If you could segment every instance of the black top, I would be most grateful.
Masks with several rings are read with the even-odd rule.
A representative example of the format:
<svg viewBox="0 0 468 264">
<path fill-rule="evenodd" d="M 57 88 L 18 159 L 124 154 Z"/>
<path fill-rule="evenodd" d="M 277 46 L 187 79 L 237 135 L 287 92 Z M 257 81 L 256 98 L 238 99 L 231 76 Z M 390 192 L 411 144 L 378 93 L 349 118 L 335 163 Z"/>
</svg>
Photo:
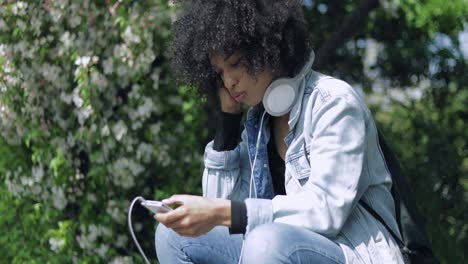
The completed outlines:
<svg viewBox="0 0 468 264">
<path fill-rule="evenodd" d="M 217 151 L 224 151 L 233 150 L 238 144 L 240 140 L 240 123 L 242 114 L 234 114 L 221 112 L 218 119 L 218 123 L 214 140 L 213 149 Z M 285 165 L 276 148 L 274 137 L 273 129 L 271 129 L 271 135 L 270 140 L 268 143 L 268 161 L 274 189 L 276 195 L 286 195 L 284 183 Z M 240 201 L 231 201 L 231 223 L 230 234 L 236 234 L 245 233 L 247 224 L 247 211 L 245 203 Z"/>
<path fill-rule="evenodd" d="M 276 147 L 274 129 L 271 129 L 270 135 L 271 133 L 270 139 L 268 143 L 268 159 L 270 172 L 272 179 L 275 195 L 285 195 L 286 193 L 284 184 L 285 174 L 285 163 L 279 154 Z"/>
</svg>

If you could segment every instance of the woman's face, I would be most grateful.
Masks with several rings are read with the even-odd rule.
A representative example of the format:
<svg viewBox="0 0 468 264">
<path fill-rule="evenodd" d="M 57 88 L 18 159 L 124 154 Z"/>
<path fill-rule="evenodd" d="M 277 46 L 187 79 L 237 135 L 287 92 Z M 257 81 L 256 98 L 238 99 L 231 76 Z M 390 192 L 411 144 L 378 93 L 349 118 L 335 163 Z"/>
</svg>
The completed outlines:
<svg viewBox="0 0 468 264">
<path fill-rule="evenodd" d="M 247 67 L 242 63 L 241 58 L 242 58 L 240 52 L 237 52 L 228 57 L 221 53 L 212 53 L 210 56 L 210 61 L 215 70 L 220 76 L 224 85 L 227 89 L 232 97 L 238 102 L 245 104 L 249 106 L 254 106 L 260 103 L 267 88 L 272 81 L 273 77 L 270 71 L 265 70 L 255 75 L 252 75 L 247 72 Z"/>
</svg>

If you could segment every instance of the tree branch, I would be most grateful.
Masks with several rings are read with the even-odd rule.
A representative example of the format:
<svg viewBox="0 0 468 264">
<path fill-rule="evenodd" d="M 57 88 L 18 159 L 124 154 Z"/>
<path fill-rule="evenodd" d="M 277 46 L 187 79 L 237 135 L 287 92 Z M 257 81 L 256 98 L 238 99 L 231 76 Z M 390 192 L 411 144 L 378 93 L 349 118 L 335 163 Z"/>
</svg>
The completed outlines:
<svg viewBox="0 0 468 264">
<path fill-rule="evenodd" d="M 341 27 L 336 30 L 331 36 L 322 46 L 319 50 L 315 59 L 314 68 L 319 69 L 326 64 L 330 57 L 335 54 L 336 49 L 345 43 L 345 41 L 356 33 L 357 33 L 356 29 L 364 23 L 367 19 L 368 15 L 371 11 L 379 6 L 379 0 L 363 0 L 344 20 Z"/>
</svg>

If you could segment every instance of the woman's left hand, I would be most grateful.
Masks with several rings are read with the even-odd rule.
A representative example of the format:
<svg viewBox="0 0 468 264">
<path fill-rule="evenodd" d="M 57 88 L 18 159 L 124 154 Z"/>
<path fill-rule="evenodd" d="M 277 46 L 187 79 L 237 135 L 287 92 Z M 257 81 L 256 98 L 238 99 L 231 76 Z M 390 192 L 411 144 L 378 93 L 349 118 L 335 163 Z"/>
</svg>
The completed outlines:
<svg viewBox="0 0 468 264">
<path fill-rule="evenodd" d="M 191 237 L 196 237 L 206 233 L 216 226 L 221 225 L 230 226 L 230 209 L 231 203 L 229 200 L 221 199 L 213 199 L 199 196 L 185 195 L 174 195 L 169 198 L 162 201 L 164 203 L 168 205 L 180 205 L 176 209 L 165 213 L 160 213 L 156 214 L 155 219 L 167 227 L 172 229 L 180 235 Z"/>
</svg>

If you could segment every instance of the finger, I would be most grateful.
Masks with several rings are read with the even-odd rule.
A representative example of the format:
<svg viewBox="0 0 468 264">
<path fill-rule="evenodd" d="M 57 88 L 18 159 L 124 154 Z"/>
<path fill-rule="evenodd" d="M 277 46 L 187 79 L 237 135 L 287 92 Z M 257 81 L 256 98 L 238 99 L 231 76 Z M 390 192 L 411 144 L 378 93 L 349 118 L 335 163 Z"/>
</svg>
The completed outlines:
<svg viewBox="0 0 468 264">
<path fill-rule="evenodd" d="M 162 200 L 163 203 L 167 205 L 182 205 L 190 199 L 191 195 L 185 195 L 175 194 L 177 195 L 172 195 L 170 198 Z"/>
<path fill-rule="evenodd" d="M 181 205 L 185 204 L 181 201 L 171 200 L 171 198 L 167 198 L 167 199 L 162 200 L 163 204 L 171 206 L 176 205 Z"/>
<path fill-rule="evenodd" d="M 169 206 L 178 205 L 183 205 L 183 202 L 181 201 L 175 200 L 171 200 L 173 199 L 170 198 L 162 200 L 163 203 Z"/>
<path fill-rule="evenodd" d="M 157 213 L 154 215 L 154 219 L 155 219 L 159 222 L 160 222 L 164 224 L 168 224 L 178 220 L 177 215 L 173 215 L 174 211 L 169 211 L 171 212 L 163 213 Z"/>
<path fill-rule="evenodd" d="M 189 215 L 185 217 L 178 220 L 180 221 L 175 221 L 171 223 L 170 222 L 170 227 L 175 230 L 176 229 L 181 229 L 179 230 L 186 229 L 190 229 L 194 228 L 193 225 L 195 223 L 191 222 Z"/>
<path fill-rule="evenodd" d="M 176 220 L 172 221 L 168 221 L 163 223 L 166 227 L 173 229 L 175 225 L 176 226 L 180 226 L 179 225 L 180 220 Z"/>
<path fill-rule="evenodd" d="M 185 217 L 187 216 L 188 212 L 186 208 L 184 207 L 179 207 L 174 210 L 164 213 L 157 213 L 155 217 L 158 221 L 163 223 L 166 225 L 170 225 L 175 222 L 179 221 Z"/>
</svg>

